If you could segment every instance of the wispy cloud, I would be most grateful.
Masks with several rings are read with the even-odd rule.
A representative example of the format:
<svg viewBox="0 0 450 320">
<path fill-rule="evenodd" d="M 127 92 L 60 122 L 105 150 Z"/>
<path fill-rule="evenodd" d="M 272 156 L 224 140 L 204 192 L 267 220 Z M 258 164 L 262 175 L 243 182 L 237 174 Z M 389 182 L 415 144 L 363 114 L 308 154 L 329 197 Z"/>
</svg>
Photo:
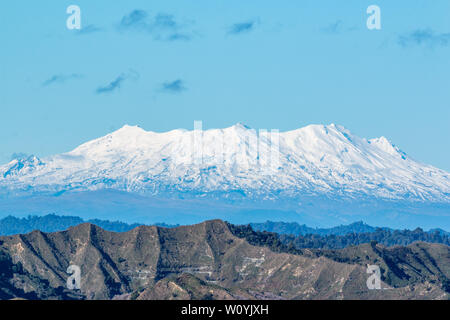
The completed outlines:
<svg viewBox="0 0 450 320">
<path fill-rule="evenodd" d="M 229 27 L 227 34 L 228 33 L 230 35 L 236 35 L 249 32 L 253 30 L 254 29 L 256 25 L 255 21 L 246 21 L 248 22 L 244 22 L 236 23 Z"/>
<path fill-rule="evenodd" d="M 130 72 L 121 74 L 108 84 L 97 88 L 96 91 L 97 94 L 101 94 L 110 93 L 115 91 L 121 88 L 124 82 L 130 79 L 132 80 L 136 80 L 139 78 L 139 74 L 136 71 L 132 70 Z"/>
<path fill-rule="evenodd" d="M 430 29 L 418 29 L 407 34 L 401 35 L 398 38 L 398 44 L 403 47 L 417 46 L 440 47 L 446 47 L 450 45 L 450 33 L 437 33 Z"/>
<path fill-rule="evenodd" d="M 105 86 L 101 86 L 97 88 L 96 93 L 99 94 L 112 92 L 120 88 L 122 84 L 126 79 L 126 77 L 122 74 Z"/>
<path fill-rule="evenodd" d="M 183 91 L 187 90 L 187 89 L 183 80 L 179 79 L 169 82 L 166 82 L 162 84 L 161 89 L 163 92 L 172 93 L 179 93 Z"/>
<path fill-rule="evenodd" d="M 154 16 L 150 16 L 145 10 L 135 10 L 123 17 L 118 25 L 118 29 L 120 32 L 133 31 L 146 33 L 153 36 L 155 40 L 175 41 L 180 40 L 190 40 L 193 36 L 193 32 L 188 29 L 188 24 L 183 24 L 177 21 L 173 15 L 162 13 L 157 14 Z"/>
<path fill-rule="evenodd" d="M 78 35 L 86 35 L 96 33 L 102 31 L 103 29 L 92 24 L 83 27 L 75 33 Z"/>
<path fill-rule="evenodd" d="M 331 24 L 324 28 L 323 29 L 323 30 L 325 33 L 336 34 L 341 32 L 343 27 L 343 23 L 341 20 L 337 20 L 337 21 Z"/>
<path fill-rule="evenodd" d="M 173 41 L 182 40 L 187 41 L 192 39 L 192 36 L 188 35 L 189 34 L 178 33 L 174 33 L 170 35 L 165 39 L 169 41 Z"/>
<path fill-rule="evenodd" d="M 342 20 L 338 20 L 323 28 L 322 29 L 323 32 L 329 34 L 335 35 L 336 34 L 340 34 L 344 32 L 346 32 L 353 31 L 357 29 L 356 27 L 347 27 Z"/>
<path fill-rule="evenodd" d="M 138 29 L 145 29 L 147 25 L 147 21 L 148 16 L 147 12 L 146 12 L 142 10 L 134 10 L 129 14 L 124 16 L 120 22 L 119 27 L 120 28 L 125 29 L 129 29 L 133 28 Z"/>
<path fill-rule="evenodd" d="M 46 80 L 42 83 L 42 86 L 46 87 L 47 86 L 54 85 L 52 84 L 64 83 L 69 80 L 82 78 L 83 76 L 79 74 L 74 73 L 72 74 L 60 74 L 54 75 L 50 78 Z"/>
</svg>

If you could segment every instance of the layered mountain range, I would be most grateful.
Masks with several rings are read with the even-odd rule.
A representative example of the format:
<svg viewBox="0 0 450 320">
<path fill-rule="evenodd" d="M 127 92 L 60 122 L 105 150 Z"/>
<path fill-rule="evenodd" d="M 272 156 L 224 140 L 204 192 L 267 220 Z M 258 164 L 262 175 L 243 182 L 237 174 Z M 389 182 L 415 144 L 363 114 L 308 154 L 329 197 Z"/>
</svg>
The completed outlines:
<svg viewBox="0 0 450 320">
<path fill-rule="evenodd" d="M 0 299 L 24 298 L 29 299 L 448 299 L 450 290 L 449 247 L 437 244 L 415 243 L 407 247 L 389 248 L 373 243 L 336 251 L 330 250 L 300 250 L 290 254 L 288 248 L 256 244 L 269 236 L 265 233 L 252 233 L 250 244 L 243 228 L 230 225 L 218 219 L 196 225 L 169 229 L 158 227 L 141 226 L 124 233 L 108 232 L 94 225 L 85 223 L 62 232 L 48 233 L 37 231 L 28 234 L 0 237 Z M 367 280 L 370 275 L 367 271 L 367 264 L 377 264 L 381 270 L 382 281 L 380 290 L 369 290 Z M 80 270 L 80 290 L 69 290 L 66 284 L 69 277 L 68 266 L 78 266 Z"/>
<path fill-rule="evenodd" d="M 23 205 L 23 201 L 7 202 L 4 198 L 45 196 L 52 197 L 74 192 L 88 194 L 96 193 L 95 199 L 103 198 L 100 193 L 112 191 L 134 196 L 133 200 L 123 200 L 124 203 L 130 203 L 141 197 L 155 201 L 174 200 L 170 203 L 142 204 L 146 208 L 171 206 L 181 212 L 188 201 L 175 205 L 177 200 L 189 200 L 190 212 L 199 212 L 199 202 L 214 201 L 214 206 L 209 203 L 205 207 L 236 211 L 236 207 L 248 209 L 275 208 L 296 213 L 304 212 L 314 216 L 317 211 L 336 217 L 344 211 L 361 214 L 374 209 L 384 213 L 396 211 L 449 217 L 450 213 L 450 173 L 416 161 L 383 137 L 369 140 L 355 136 L 345 128 L 335 125 L 312 125 L 296 130 L 278 133 L 273 131 L 256 131 L 240 124 L 228 128 L 199 131 L 176 130 L 164 133 L 148 132 L 136 126 L 126 126 L 108 135 L 83 144 L 70 152 L 41 159 L 34 156 L 15 160 L 0 167 L 0 196 L 4 205 L 0 210 L 16 213 L 15 207 Z M 59 210 L 70 213 L 70 207 L 57 205 L 54 212 Z M 162 210 L 158 217 L 165 216 Z M 138 210 L 141 216 L 146 214 Z"/>
</svg>

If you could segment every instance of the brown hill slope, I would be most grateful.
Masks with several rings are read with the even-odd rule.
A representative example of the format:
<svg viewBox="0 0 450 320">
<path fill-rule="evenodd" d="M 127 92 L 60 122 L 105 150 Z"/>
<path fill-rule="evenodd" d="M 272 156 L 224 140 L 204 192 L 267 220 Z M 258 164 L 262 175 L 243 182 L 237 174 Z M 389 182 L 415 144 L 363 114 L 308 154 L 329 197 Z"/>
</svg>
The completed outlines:
<svg viewBox="0 0 450 320">
<path fill-rule="evenodd" d="M 365 266 L 357 261 L 338 262 L 337 253 L 329 252 L 325 255 L 310 254 L 298 255 L 272 252 L 269 248 L 250 245 L 246 240 L 234 236 L 226 223 L 216 220 L 195 225 L 170 229 L 142 226 L 125 233 L 108 232 L 90 224 L 83 224 L 66 231 L 46 234 L 38 231 L 25 235 L 0 237 L 0 251 L 11 271 L 1 277 L 0 287 L 10 288 L 4 298 L 23 297 L 48 298 L 50 292 L 58 298 L 67 298 L 65 287 L 68 276 L 66 272 L 69 265 L 78 265 L 81 269 L 81 291 L 71 293 L 74 298 L 79 294 L 88 299 L 189 299 L 393 299 L 447 299 L 448 295 L 441 289 L 439 284 L 418 278 L 414 283 L 408 282 L 402 288 L 392 288 L 383 283 L 384 290 L 368 290 L 366 285 L 367 275 Z M 448 256 L 448 247 L 442 246 L 440 253 Z M 49 283 L 43 288 L 42 283 Z"/>
<path fill-rule="evenodd" d="M 316 256 L 325 256 L 335 261 L 352 264 L 358 264 L 362 265 L 373 264 L 380 266 L 383 280 L 395 287 L 401 287 L 416 283 L 429 282 L 441 286 L 446 292 L 450 292 L 450 247 L 443 245 L 426 243 L 422 242 L 416 242 L 405 247 L 401 246 L 387 247 L 374 243 L 361 245 L 338 250 L 315 250 Z"/>
</svg>

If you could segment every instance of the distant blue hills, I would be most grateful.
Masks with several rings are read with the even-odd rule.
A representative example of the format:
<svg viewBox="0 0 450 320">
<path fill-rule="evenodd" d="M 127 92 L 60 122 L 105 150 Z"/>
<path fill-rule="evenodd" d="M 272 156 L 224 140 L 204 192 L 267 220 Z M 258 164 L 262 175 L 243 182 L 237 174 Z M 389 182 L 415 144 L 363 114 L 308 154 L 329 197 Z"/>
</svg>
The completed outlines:
<svg viewBox="0 0 450 320">
<path fill-rule="evenodd" d="M 127 223 L 119 221 L 114 221 L 95 219 L 86 220 L 77 216 L 62 216 L 54 214 L 49 214 L 42 216 L 30 216 L 23 218 L 8 216 L 0 220 L 0 235 L 3 236 L 28 233 L 37 230 L 44 232 L 53 232 L 65 230 L 71 227 L 84 223 L 92 223 L 106 230 L 114 232 L 125 232 L 144 224 L 136 223 Z M 330 228 L 311 228 L 304 224 L 300 224 L 295 222 L 279 222 L 267 221 L 263 223 L 249 223 L 254 231 L 264 231 L 287 235 L 303 236 L 305 235 L 332 236 L 342 236 L 352 234 L 373 233 L 381 230 L 391 232 L 399 231 L 394 229 L 373 227 L 361 221 L 346 225 L 342 225 Z M 450 236 L 450 233 L 441 229 L 433 229 L 423 233 L 433 234 L 437 233 L 441 235 Z M 178 224 L 155 223 L 151 225 L 169 228 L 178 227 Z"/>
<path fill-rule="evenodd" d="M 346 225 L 342 225 L 330 228 L 313 228 L 293 222 L 278 222 L 268 221 L 264 223 L 251 223 L 250 226 L 256 231 L 266 231 L 280 234 L 301 235 L 312 235 L 329 236 L 333 235 L 338 236 L 342 236 L 350 234 L 373 233 L 382 230 L 392 232 L 399 231 L 401 230 L 384 227 L 373 227 L 361 221 L 356 222 Z M 436 233 L 443 235 L 450 236 L 450 232 L 444 230 L 439 228 L 434 228 L 424 233 L 432 234 Z"/>
<path fill-rule="evenodd" d="M 346 225 L 342 225 L 330 228 L 311 228 L 304 224 L 301 225 L 297 223 L 293 222 L 278 222 L 268 221 L 264 223 L 250 223 L 251 227 L 256 231 L 266 231 L 281 234 L 304 235 L 312 234 L 324 236 L 331 235 L 344 235 L 352 233 L 366 233 L 375 232 L 378 228 L 371 226 L 360 221 Z M 394 230 L 389 228 L 380 228 L 386 230 Z"/>
<path fill-rule="evenodd" d="M 0 236 L 4 236 L 18 234 L 23 234 L 31 232 L 35 230 L 39 230 L 43 232 L 53 232 L 62 231 L 74 226 L 84 223 L 89 223 L 94 224 L 106 230 L 114 232 L 125 232 L 133 229 L 143 224 L 137 224 L 139 223 L 130 224 L 118 221 L 114 221 L 94 219 L 86 220 L 76 216 L 61 216 L 53 214 L 49 214 L 44 216 L 29 216 L 25 218 L 19 218 L 11 216 L 6 217 L 0 220 Z M 156 223 L 155 225 L 163 227 L 176 227 L 179 225 L 170 225 L 163 223 Z"/>
</svg>

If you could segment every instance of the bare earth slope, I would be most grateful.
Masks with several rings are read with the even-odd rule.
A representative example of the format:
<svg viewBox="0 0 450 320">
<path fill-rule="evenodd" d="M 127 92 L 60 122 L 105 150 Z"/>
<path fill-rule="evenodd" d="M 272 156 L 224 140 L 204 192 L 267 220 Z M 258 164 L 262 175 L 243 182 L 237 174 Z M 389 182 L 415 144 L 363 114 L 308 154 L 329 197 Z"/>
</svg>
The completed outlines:
<svg viewBox="0 0 450 320">
<path fill-rule="evenodd" d="M 398 282 L 398 288 L 394 288 L 383 282 L 383 290 L 368 290 L 366 284 L 368 276 L 365 266 L 359 261 L 350 261 L 341 257 L 340 263 L 336 252 L 319 255 L 312 253 L 297 255 L 273 252 L 269 248 L 250 245 L 246 240 L 234 236 L 225 222 L 214 220 L 195 225 L 169 229 L 154 227 L 139 227 L 125 233 L 107 232 L 91 224 L 83 224 L 65 231 L 47 234 L 37 231 L 24 235 L 0 237 L 0 253 L 5 265 L 2 270 L 11 269 L 10 273 L 1 275 L 0 292 L 8 287 L 8 295 L 4 294 L 1 298 L 21 297 L 34 298 L 29 294 L 34 293 L 36 298 L 68 298 L 64 290 L 68 276 L 66 272 L 69 265 L 78 265 L 81 269 L 81 292 L 72 292 L 72 297 L 91 299 L 307 299 L 448 299 L 448 294 L 443 290 L 439 276 L 433 283 L 426 278 L 417 277 L 412 281 Z M 435 274 L 438 267 L 443 275 L 448 275 L 449 257 L 449 246 L 421 244 L 421 250 L 434 256 L 441 265 L 428 271 Z M 408 264 L 400 260 L 399 268 L 408 268 Z"/>
</svg>

